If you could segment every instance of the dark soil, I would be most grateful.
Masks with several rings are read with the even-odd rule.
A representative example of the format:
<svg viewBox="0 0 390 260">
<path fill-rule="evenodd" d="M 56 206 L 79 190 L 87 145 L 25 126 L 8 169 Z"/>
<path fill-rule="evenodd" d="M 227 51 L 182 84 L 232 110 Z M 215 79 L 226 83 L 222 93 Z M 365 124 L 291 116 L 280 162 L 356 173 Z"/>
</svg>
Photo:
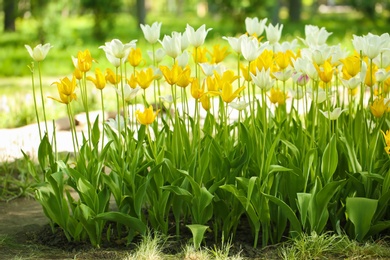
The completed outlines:
<svg viewBox="0 0 390 260">
<path fill-rule="evenodd" d="M 10 259 L 14 258 L 23 259 L 121 259 L 133 251 L 140 238 L 136 238 L 132 244 L 126 246 L 123 240 L 118 240 L 114 236 L 110 242 L 103 240 L 101 248 L 97 249 L 92 247 L 88 241 L 84 242 L 69 242 L 60 228 L 55 228 L 53 232 L 48 220 L 45 216 L 39 203 L 32 199 L 23 198 L 19 198 L 8 202 L 0 202 L 0 259 Z M 253 248 L 253 239 L 247 224 L 243 223 L 237 230 L 235 242 L 230 250 L 231 254 L 234 255 L 238 253 L 242 256 L 249 259 L 278 259 L 276 252 L 272 247 L 264 248 Z M 163 252 L 174 257 L 169 259 L 181 259 L 179 255 L 186 244 L 190 243 L 191 234 L 189 230 L 183 225 L 180 239 L 175 238 L 172 233 L 172 238 L 169 238 L 165 245 Z M 215 243 L 212 232 L 206 234 L 206 244 L 214 247 Z"/>
</svg>

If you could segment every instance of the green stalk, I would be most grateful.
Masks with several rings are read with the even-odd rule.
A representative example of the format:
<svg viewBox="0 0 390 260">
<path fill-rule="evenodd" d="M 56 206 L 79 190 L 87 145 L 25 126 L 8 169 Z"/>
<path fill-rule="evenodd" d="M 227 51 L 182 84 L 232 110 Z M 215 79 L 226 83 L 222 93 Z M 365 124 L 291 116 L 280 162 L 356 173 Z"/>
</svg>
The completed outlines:
<svg viewBox="0 0 390 260">
<path fill-rule="evenodd" d="M 35 113 L 37 121 L 37 122 L 39 133 L 40 140 L 42 140 L 42 134 L 41 130 L 39 117 L 37 105 L 36 96 L 34 74 L 34 64 L 32 61 L 31 66 L 29 66 L 31 72 L 32 84 L 33 94 L 33 98 Z"/>
<path fill-rule="evenodd" d="M 103 95 L 103 90 L 100 90 L 102 112 L 102 142 L 101 140 L 102 144 L 101 151 L 103 151 L 104 145 L 104 135 L 105 129 L 104 131 L 105 117 L 105 109 Z"/>
<path fill-rule="evenodd" d="M 48 131 L 47 120 L 46 115 L 45 104 L 43 95 L 42 80 L 41 69 L 40 62 L 38 62 L 38 67 L 39 79 L 40 87 L 41 101 L 43 110 L 44 122 L 45 122 L 46 134 Z"/>
</svg>

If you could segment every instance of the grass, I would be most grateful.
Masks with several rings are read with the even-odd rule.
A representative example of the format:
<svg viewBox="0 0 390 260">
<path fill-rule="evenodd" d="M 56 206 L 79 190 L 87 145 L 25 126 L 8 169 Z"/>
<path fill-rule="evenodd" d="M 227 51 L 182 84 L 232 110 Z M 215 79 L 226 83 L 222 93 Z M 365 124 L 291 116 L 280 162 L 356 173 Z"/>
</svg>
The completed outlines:
<svg viewBox="0 0 390 260">
<path fill-rule="evenodd" d="M 371 241 L 362 244 L 350 239 L 346 236 L 327 233 L 320 235 L 312 234 L 310 235 L 306 234 L 278 245 L 267 248 L 253 257 L 243 257 L 241 253 L 235 254 L 230 253 L 231 244 L 227 243 L 219 247 L 208 248 L 204 247 L 197 250 L 190 244 L 186 244 L 179 253 L 174 255 L 164 253 L 170 245 L 169 241 L 164 237 L 160 235 L 152 235 L 149 233 L 136 245 L 133 250 L 99 249 L 88 249 L 77 252 L 65 251 L 61 249 L 51 248 L 42 245 L 30 244 L 19 244 L 12 237 L 6 236 L 0 236 L 0 248 L 4 255 L 10 259 L 36 259 L 54 257 L 57 259 L 112 259 L 131 260 L 135 259 L 140 260 L 168 260 L 172 259 L 195 260 L 235 260 L 268 259 L 308 260 L 317 259 L 390 259 L 390 246 L 388 240 Z"/>
</svg>

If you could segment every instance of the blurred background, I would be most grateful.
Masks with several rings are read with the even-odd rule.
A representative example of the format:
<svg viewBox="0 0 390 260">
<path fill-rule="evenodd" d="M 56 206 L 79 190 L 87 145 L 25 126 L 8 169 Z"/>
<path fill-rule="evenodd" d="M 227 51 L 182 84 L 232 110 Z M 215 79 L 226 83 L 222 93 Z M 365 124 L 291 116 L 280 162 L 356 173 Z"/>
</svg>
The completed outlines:
<svg viewBox="0 0 390 260">
<path fill-rule="evenodd" d="M 1 23 L 0 30 L 0 128 L 18 126 L 34 122 L 34 115 L 31 106 L 31 72 L 27 66 L 31 64 L 31 58 L 24 47 L 25 43 L 33 47 L 40 43 L 50 43 L 54 46 L 41 66 L 44 77 L 44 87 L 48 92 L 57 90 L 50 83 L 72 73 L 73 67 L 71 56 L 76 56 L 78 51 L 89 49 L 101 68 L 108 66 L 104 53 L 98 47 L 116 37 L 125 43 L 138 38 L 137 46 L 141 48 L 145 58 L 146 51 L 151 48 L 144 39 L 139 24 L 151 24 L 156 21 L 162 22 L 161 37 L 174 31 L 183 32 L 187 23 L 196 28 L 203 24 L 212 29 L 207 36 L 206 45 L 211 46 L 216 43 L 227 45 L 221 36 L 233 36 L 245 33 L 245 17 L 269 18 L 267 23 L 280 23 L 284 25 L 281 41 L 287 41 L 304 36 L 304 26 L 308 24 L 324 27 L 333 34 L 329 37 L 328 44 L 341 44 L 350 50 L 352 35 L 364 35 L 368 33 L 379 34 L 389 31 L 390 17 L 390 0 L 216 0 L 0 0 L 1 11 L 0 18 Z"/>
</svg>

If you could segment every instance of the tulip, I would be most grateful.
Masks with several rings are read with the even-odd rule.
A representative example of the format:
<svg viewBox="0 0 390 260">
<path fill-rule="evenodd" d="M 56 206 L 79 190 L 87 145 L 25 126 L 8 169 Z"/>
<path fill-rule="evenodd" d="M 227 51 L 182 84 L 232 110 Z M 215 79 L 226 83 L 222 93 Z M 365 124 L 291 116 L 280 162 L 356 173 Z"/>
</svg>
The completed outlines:
<svg viewBox="0 0 390 260">
<path fill-rule="evenodd" d="M 343 112 L 347 110 L 345 109 L 342 110 L 342 109 L 338 107 L 339 108 L 336 108 L 332 111 L 324 111 L 320 110 L 320 111 L 324 116 L 330 120 L 337 120 L 341 114 Z"/>
<path fill-rule="evenodd" d="M 160 41 L 161 44 L 166 54 L 174 59 L 181 53 L 181 35 L 178 33 L 173 32 L 171 37 L 166 35 L 164 36 L 162 41 Z"/>
<path fill-rule="evenodd" d="M 227 40 L 232 49 L 238 54 L 241 54 L 241 42 L 244 37 L 247 37 L 247 35 L 243 35 L 239 37 L 222 37 L 222 39 Z"/>
<path fill-rule="evenodd" d="M 154 79 L 155 81 L 156 77 L 152 68 L 147 68 L 146 70 L 138 71 L 136 73 L 136 79 L 139 86 L 143 89 L 145 89 L 149 87 L 153 81 Z"/>
<path fill-rule="evenodd" d="M 123 89 L 123 97 L 125 102 L 129 102 L 135 98 L 141 89 L 142 88 L 138 86 L 135 88 L 134 89 L 129 86 L 129 84 L 124 84 Z M 120 89 L 115 89 L 115 90 L 118 94 L 118 95 L 122 96 L 122 91 L 118 90 Z"/>
<path fill-rule="evenodd" d="M 245 20 L 245 24 L 247 33 L 251 36 L 258 37 L 262 34 L 264 30 L 265 24 L 267 22 L 267 18 L 260 20 L 256 17 L 255 18 L 251 18 L 247 17 Z"/>
<path fill-rule="evenodd" d="M 327 31 L 324 27 L 320 28 L 316 26 L 310 25 L 306 25 L 305 28 L 305 36 L 306 38 L 302 41 L 309 47 L 317 47 L 326 44 L 326 42 L 328 38 L 332 33 L 327 32 Z"/>
<path fill-rule="evenodd" d="M 269 24 L 269 25 L 265 27 L 267 38 L 267 39 L 271 45 L 276 43 L 280 40 L 283 27 L 282 23 L 281 25 L 277 24 L 278 25 L 274 26 L 271 24 Z"/>
<path fill-rule="evenodd" d="M 99 68 L 96 68 L 95 71 L 95 78 L 88 76 L 87 79 L 88 80 L 92 81 L 97 89 L 101 90 L 105 88 L 106 82 L 105 78 L 103 74 Z"/>
<path fill-rule="evenodd" d="M 258 40 L 255 38 L 243 37 L 241 41 L 241 48 L 242 54 L 245 59 L 246 60 L 250 62 L 256 59 L 260 54 L 262 49 L 259 44 Z"/>
<path fill-rule="evenodd" d="M 162 61 L 166 54 L 165 50 L 163 48 L 159 48 L 155 51 L 154 55 L 152 51 L 147 51 L 147 53 L 150 59 L 152 60 L 154 59 L 156 63 L 160 63 Z"/>
<path fill-rule="evenodd" d="M 158 114 L 158 112 L 161 110 L 157 110 L 154 114 L 153 109 L 152 105 L 148 107 L 150 108 L 146 108 L 143 113 L 142 111 L 138 110 L 135 112 L 136 118 L 139 123 L 143 125 L 148 125 L 153 123 Z"/>
<path fill-rule="evenodd" d="M 242 111 L 250 104 L 244 100 L 236 102 L 232 102 L 228 105 L 234 109 L 239 110 L 237 111 Z"/>
<path fill-rule="evenodd" d="M 384 102 L 385 101 L 383 97 L 382 98 L 378 98 L 373 101 L 372 105 L 370 105 L 370 108 L 372 113 L 376 118 L 380 118 L 389 108 L 389 103 L 390 101 Z"/>
<path fill-rule="evenodd" d="M 142 59 L 142 53 L 140 48 L 131 48 L 130 52 L 128 56 L 128 60 L 130 64 L 132 67 L 136 67 L 141 63 Z"/>
<path fill-rule="evenodd" d="M 25 45 L 26 48 L 33 60 L 37 62 L 43 61 L 46 57 L 49 51 L 52 47 L 50 43 L 47 43 L 43 45 L 42 44 L 38 44 L 33 50 L 29 45 Z"/>
<path fill-rule="evenodd" d="M 196 48 L 204 44 L 205 39 L 209 31 L 213 29 L 211 28 L 210 28 L 206 30 L 206 26 L 204 24 L 195 31 L 194 28 L 187 24 L 186 29 L 186 31 L 189 43 L 194 47 Z"/>
<path fill-rule="evenodd" d="M 105 77 L 106 81 L 107 81 L 114 85 L 118 84 L 121 80 L 121 79 L 120 75 L 116 75 L 111 69 L 107 68 L 106 71 Z"/>
<path fill-rule="evenodd" d="M 131 48 L 135 48 L 136 46 L 136 41 L 138 40 L 134 40 L 128 43 L 124 44 L 118 39 L 114 39 L 110 42 L 106 42 L 104 46 L 100 46 L 99 48 L 104 50 L 106 54 L 108 54 L 118 59 L 120 59 L 127 58 L 130 52 Z"/>
<path fill-rule="evenodd" d="M 255 75 L 251 73 L 250 74 L 254 84 L 258 87 L 264 91 L 269 91 L 267 90 L 271 89 L 274 84 L 275 80 L 271 79 L 270 73 L 270 69 L 265 70 L 264 67 L 260 72 L 258 68 L 256 68 L 256 75 Z"/>
<path fill-rule="evenodd" d="M 145 25 L 141 24 L 140 26 L 143 32 L 145 38 L 149 43 L 154 44 L 159 40 L 161 27 L 162 23 L 160 22 L 155 22 L 151 25 L 153 26 L 147 25 Z"/>
<path fill-rule="evenodd" d="M 233 92 L 232 88 L 232 84 L 229 82 L 226 81 L 222 83 L 222 91 L 221 96 L 223 101 L 227 103 L 228 103 L 232 102 L 235 98 L 239 97 L 240 92 L 242 92 L 245 88 L 245 86 L 239 88 L 235 91 Z"/>
</svg>

